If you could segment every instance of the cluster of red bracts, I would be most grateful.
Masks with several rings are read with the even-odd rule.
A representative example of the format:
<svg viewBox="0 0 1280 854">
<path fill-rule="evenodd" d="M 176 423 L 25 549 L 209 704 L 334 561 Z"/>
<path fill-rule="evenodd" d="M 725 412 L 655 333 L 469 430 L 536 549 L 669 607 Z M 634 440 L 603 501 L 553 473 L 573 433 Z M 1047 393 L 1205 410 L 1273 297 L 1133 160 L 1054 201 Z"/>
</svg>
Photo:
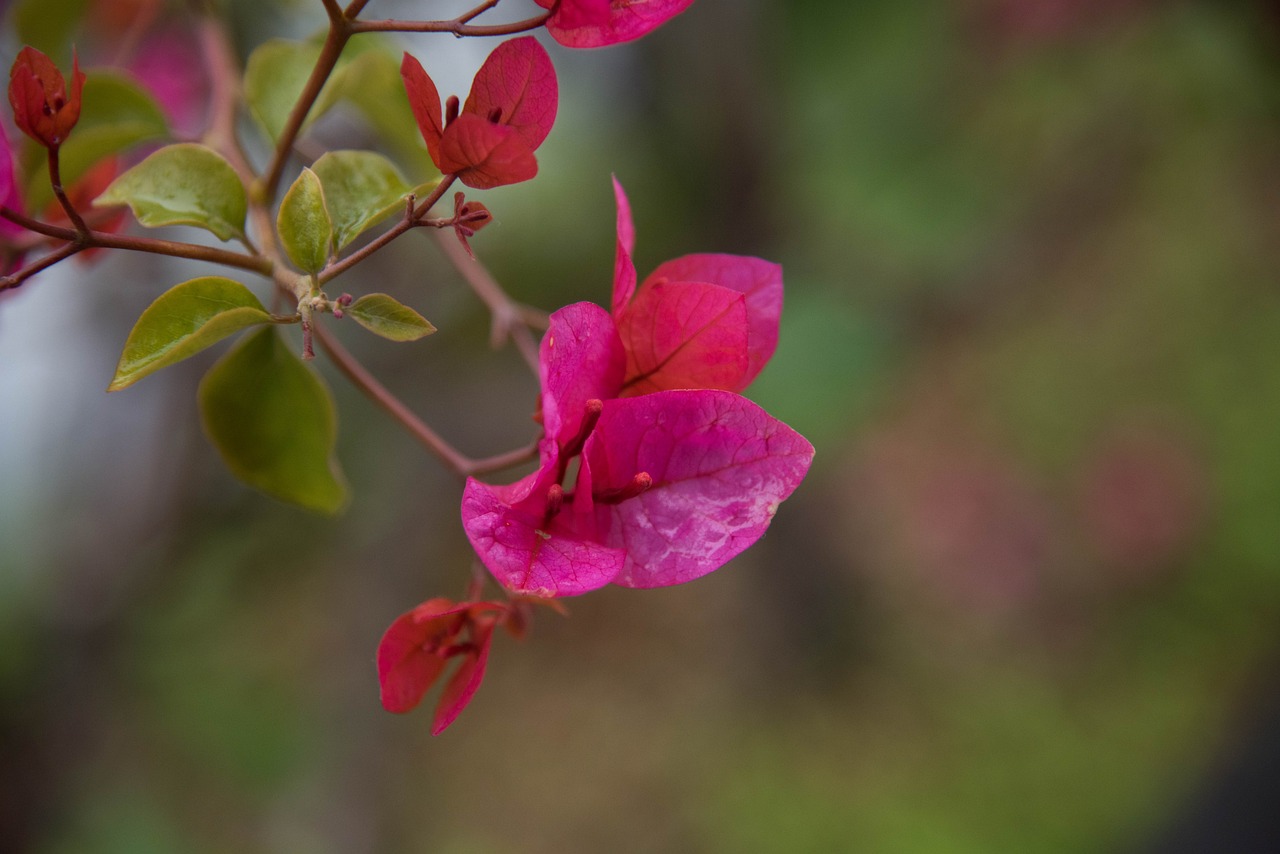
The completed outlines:
<svg viewBox="0 0 1280 854">
<path fill-rule="evenodd" d="M 62 74 L 51 60 L 43 53 L 31 47 L 23 47 L 11 69 L 8 95 L 17 126 L 26 134 L 47 148 L 55 149 L 63 143 L 79 119 L 81 104 L 81 95 L 85 78 L 78 65 L 78 59 L 74 60 L 70 92 Z"/>
</svg>

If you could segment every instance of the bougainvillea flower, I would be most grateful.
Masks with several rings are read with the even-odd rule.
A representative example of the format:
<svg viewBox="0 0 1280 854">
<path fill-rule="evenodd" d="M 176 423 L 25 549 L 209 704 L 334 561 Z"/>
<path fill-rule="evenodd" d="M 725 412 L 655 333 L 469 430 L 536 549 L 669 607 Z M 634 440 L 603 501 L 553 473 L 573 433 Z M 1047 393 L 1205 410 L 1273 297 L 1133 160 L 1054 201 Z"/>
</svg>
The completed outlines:
<svg viewBox="0 0 1280 854">
<path fill-rule="evenodd" d="M 591 303 L 577 303 L 553 313 L 540 353 L 544 431 L 538 470 L 512 485 L 492 486 L 469 478 L 462 501 L 463 527 L 485 566 L 508 590 L 543 597 L 576 595 L 612 583 L 630 587 L 658 587 L 686 582 L 715 570 L 763 536 L 779 504 L 802 482 L 814 452 L 803 437 L 739 394 L 713 389 L 668 390 L 619 400 L 628 360 L 613 317 Z M 573 483 L 565 483 L 573 459 L 579 466 Z"/>
<path fill-rule="evenodd" d="M 612 310 L 626 354 L 626 374 L 620 396 L 683 388 L 712 388 L 741 392 L 756 377 L 776 349 L 783 294 L 781 266 L 758 258 L 723 254 L 694 254 L 664 262 L 636 288 L 637 277 L 631 260 L 635 237 L 629 203 L 620 184 L 614 179 L 618 231 L 612 303 Z"/>
<path fill-rule="evenodd" d="M 435 85 L 416 58 L 406 52 L 400 70 L 414 115 L 432 159 L 442 174 L 456 174 L 463 183 L 480 190 L 528 180 L 538 173 L 534 152 L 552 129 L 558 105 L 558 85 L 553 66 L 545 50 L 530 36 L 502 42 L 488 57 L 476 75 L 469 95 L 459 114 L 457 97 L 450 96 L 442 112 L 441 100 Z"/>
<path fill-rule="evenodd" d="M 79 118 L 82 92 L 85 76 L 78 68 L 78 59 L 73 59 L 73 71 L 70 92 L 62 74 L 45 54 L 29 46 L 20 51 L 11 69 L 8 95 L 18 127 L 25 133 L 46 147 L 55 148 L 64 142 Z"/>
<path fill-rule="evenodd" d="M 377 658 L 382 704 L 389 712 L 402 713 L 413 710 L 441 675 L 451 659 L 461 658 L 460 665 L 446 684 L 436 709 L 432 730 L 433 735 L 439 734 L 453 722 L 469 702 L 483 679 L 494 628 L 515 612 L 505 603 L 490 601 L 456 603 L 446 598 L 435 598 L 425 602 L 396 619 L 386 631 L 378 647 Z"/>
<path fill-rule="evenodd" d="M 573 48 L 593 48 L 623 43 L 643 36 L 690 6 L 693 0 L 558 0 L 536 0 L 542 8 L 555 9 L 546 22 L 546 29 L 558 43 Z"/>
</svg>

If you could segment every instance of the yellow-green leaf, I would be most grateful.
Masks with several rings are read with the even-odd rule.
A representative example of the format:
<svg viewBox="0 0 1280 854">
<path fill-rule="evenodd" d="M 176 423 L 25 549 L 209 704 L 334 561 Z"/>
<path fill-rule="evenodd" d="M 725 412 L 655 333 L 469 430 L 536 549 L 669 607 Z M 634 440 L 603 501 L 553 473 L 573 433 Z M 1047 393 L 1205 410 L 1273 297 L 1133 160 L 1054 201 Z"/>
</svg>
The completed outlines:
<svg viewBox="0 0 1280 854">
<path fill-rule="evenodd" d="M 282 200 L 277 219 L 277 228 L 283 246 L 292 261 L 303 270 L 309 273 L 320 272 L 329 257 L 333 234 L 333 225 L 327 208 L 324 189 L 318 176 L 310 169 L 304 167 L 300 175 L 287 192 Z"/>
<path fill-rule="evenodd" d="M 376 293 L 363 296 L 350 305 L 345 312 L 363 326 L 381 337 L 400 342 L 417 340 L 436 331 L 435 327 L 418 313 L 386 294 Z"/>
<path fill-rule="evenodd" d="M 312 167 L 323 187 L 325 204 L 332 219 L 335 248 L 339 251 L 362 232 L 395 213 L 403 210 L 404 198 L 412 191 L 394 165 L 382 155 L 366 151 L 332 151 L 322 155 Z"/>
<path fill-rule="evenodd" d="M 179 284 L 164 293 L 145 310 L 129 334 L 108 391 L 121 390 L 148 375 L 184 359 L 246 327 L 273 322 L 272 318 L 255 295 L 239 282 L 220 277 L 203 277 Z"/>
<path fill-rule="evenodd" d="M 270 326 L 249 334 L 213 366 L 200 384 L 198 399 L 206 433 L 233 474 L 244 482 L 272 496 L 317 512 L 335 514 L 346 505 L 349 490 L 334 455 L 337 433 L 336 416 L 330 392 L 317 373 L 297 357 Z"/>
<path fill-rule="evenodd" d="M 212 149 L 193 143 L 181 143 L 163 147 L 117 178 L 96 201 L 95 205 L 127 204 L 141 224 L 150 227 L 181 224 L 205 228 L 224 241 L 242 235 L 247 208 L 246 192 L 233 167 Z"/>
</svg>

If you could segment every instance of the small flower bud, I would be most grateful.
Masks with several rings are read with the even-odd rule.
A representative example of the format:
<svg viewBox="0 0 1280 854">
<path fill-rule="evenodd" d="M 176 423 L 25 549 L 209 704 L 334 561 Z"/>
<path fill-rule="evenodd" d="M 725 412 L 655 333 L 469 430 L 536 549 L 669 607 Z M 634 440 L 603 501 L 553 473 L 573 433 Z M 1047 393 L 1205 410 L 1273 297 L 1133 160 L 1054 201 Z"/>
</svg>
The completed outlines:
<svg viewBox="0 0 1280 854">
<path fill-rule="evenodd" d="M 81 107 L 81 95 L 85 77 L 78 67 L 78 59 L 73 59 L 73 70 L 70 93 L 62 74 L 46 55 L 29 46 L 21 50 L 11 69 L 8 94 L 17 126 L 26 134 L 48 148 L 57 148 L 65 141 L 78 120 Z"/>
</svg>

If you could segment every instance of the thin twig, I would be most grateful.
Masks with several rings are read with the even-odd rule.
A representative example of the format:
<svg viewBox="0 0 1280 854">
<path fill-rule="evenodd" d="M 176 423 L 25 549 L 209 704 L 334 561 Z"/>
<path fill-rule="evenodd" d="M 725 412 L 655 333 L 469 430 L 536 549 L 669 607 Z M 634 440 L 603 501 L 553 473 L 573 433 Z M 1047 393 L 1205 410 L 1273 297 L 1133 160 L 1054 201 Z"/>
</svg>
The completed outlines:
<svg viewBox="0 0 1280 854">
<path fill-rule="evenodd" d="M 446 256 L 492 313 L 491 342 L 497 347 L 509 336 L 515 343 L 525 360 L 536 375 L 539 371 L 538 344 L 525 321 L 524 313 L 521 306 L 510 298 L 484 266 L 465 251 L 452 235 L 441 231 L 436 233 L 437 241 Z"/>
<path fill-rule="evenodd" d="M 53 192 L 59 203 L 75 228 L 75 233 L 77 237 L 88 234 L 89 230 L 83 219 L 70 200 L 63 187 L 60 173 L 59 152 L 59 145 L 52 145 L 47 150 L 48 169 Z"/>
<path fill-rule="evenodd" d="M 451 33 L 457 36 L 479 37 L 512 35 L 536 29 L 542 26 L 553 13 L 549 10 L 532 18 L 507 24 L 489 25 L 472 25 L 466 22 L 471 18 L 465 15 L 448 21 L 419 21 L 391 19 L 372 21 L 356 21 L 351 23 L 351 30 L 356 33 L 381 32 Z"/>
<path fill-rule="evenodd" d="M 83 250 L 83 247 L 75 243 L 67 243 L 59 249 L 46 255 L 29 265 L 8 276 L 0 277 L 0 291 L 16 288 L 33 275 Z"/>
</svg>

